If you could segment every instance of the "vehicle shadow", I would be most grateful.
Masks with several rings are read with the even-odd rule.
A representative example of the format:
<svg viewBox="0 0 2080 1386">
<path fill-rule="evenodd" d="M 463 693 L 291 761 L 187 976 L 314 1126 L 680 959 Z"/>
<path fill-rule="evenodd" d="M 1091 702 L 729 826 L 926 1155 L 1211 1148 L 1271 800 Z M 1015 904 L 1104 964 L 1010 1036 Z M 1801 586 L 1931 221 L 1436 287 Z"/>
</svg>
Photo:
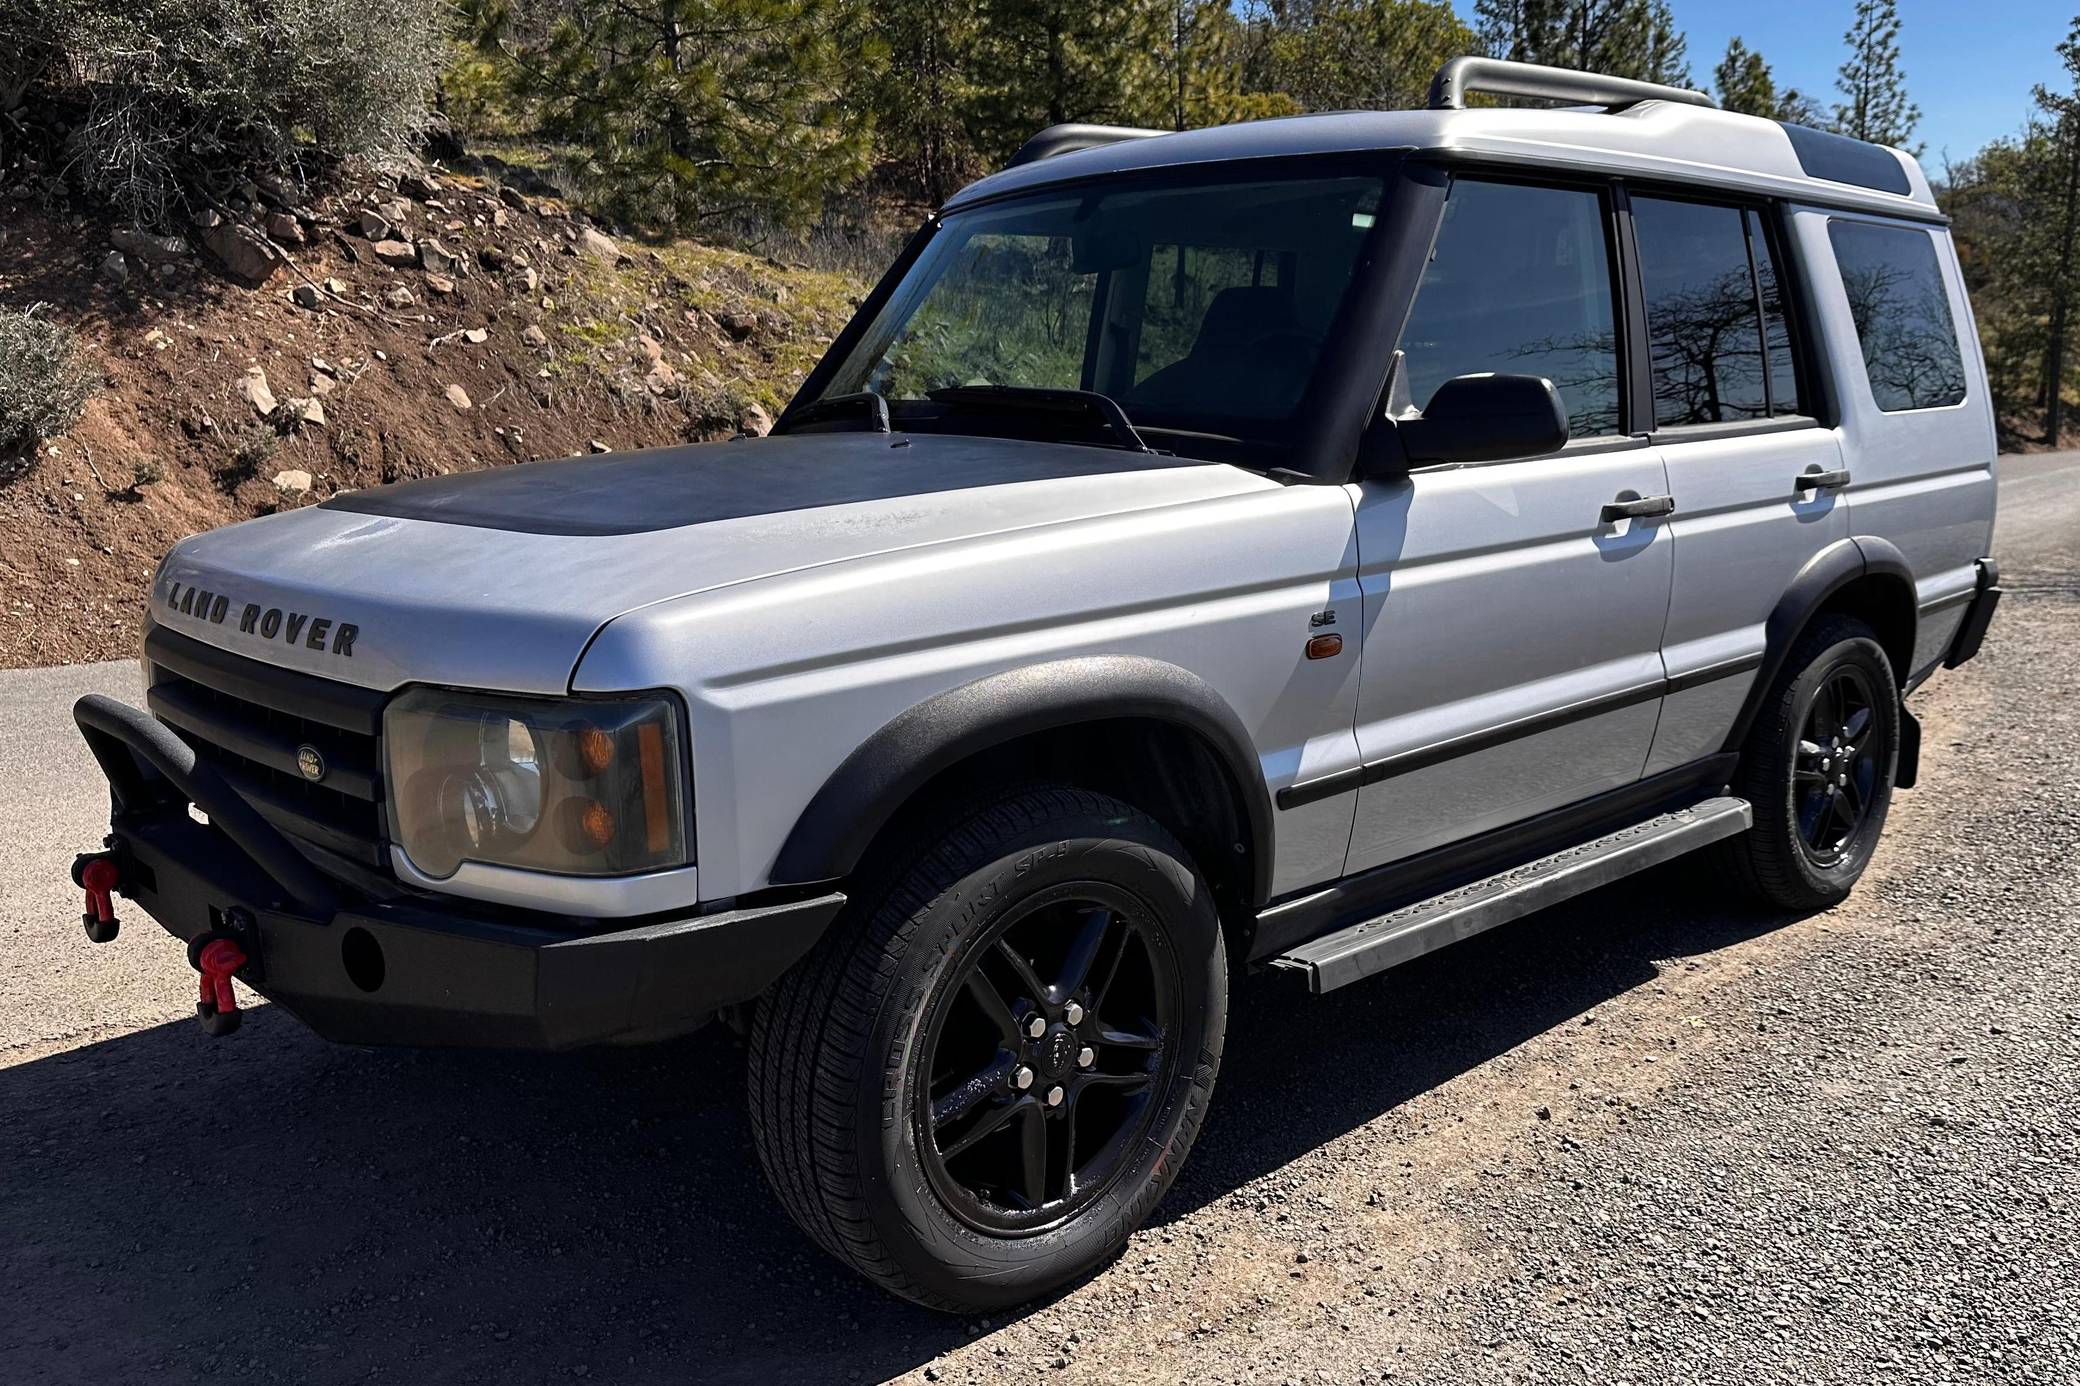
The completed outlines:
<svg viewBox="0 0 2080 1386">
<path fill-rule="evenodd" d="M 656 1048 L 548 1056 L 339 1048 L 314 1039 L 282 1011 L 259 1008 L 236 1038 L 212 1043 L 186 1022 L 141 1031 L 0 1070 L 0 1283 L 14 1312 L 0 1343 L 0 1378 L 12 1382 L 200 1379 L 227 1374 L 318 1383 L 364 1378 L 762 1382 L 879 1380 L 909 1371 L 991 1326 L 929 1313 L 888 1298 L 834 1266 L 787 1222 L 761 1183 L 742 1107 L 741 1043 L 720 1029 Z M 1646 874 L 1322 999 L 1277 973 L 1240 978 L 1216 1110 L 1180 1183 L 1158 1216 L 1173 1220 L 1549 1028 L 1658 976 L 1660 962 L 1726 947 L 1786 921 L 1713 904 L 1677 866 Z M 165 946 L 143 930 L 117 946 Z"/>
</svg>

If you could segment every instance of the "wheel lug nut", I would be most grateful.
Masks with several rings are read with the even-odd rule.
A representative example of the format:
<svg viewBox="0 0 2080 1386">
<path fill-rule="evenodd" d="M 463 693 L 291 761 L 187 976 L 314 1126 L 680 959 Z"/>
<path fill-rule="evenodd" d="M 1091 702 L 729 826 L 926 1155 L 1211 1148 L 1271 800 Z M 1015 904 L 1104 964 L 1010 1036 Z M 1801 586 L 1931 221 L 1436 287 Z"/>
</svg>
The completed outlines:
<svg viewBox="0 0 2080 1386">
<path fill-rule="evenodd" d="M 1078 1002 L 1070 1001 L 1065 1008 L 1065 1017 L 1068 1024 L 1073 1025 L 1081 1023 L 1085 1014 L 1084 1008 Z"/>
<path fill-rule="evenodd" d="M 1039 1040 L 1047 1031 L 1047 1022 L 1044 1016 L 1036 1013 L 1027 1021 L 1025 1033 L 1031 1038 Z"/>
<path fill-rule="evenodd" d="M 1088 1069 L 1095 1063 L 1095 1050 L 1089 1046 L 1084 1046 L 1078 1052 L 1076 1062 L 1079 1068 Z"/>
<path fill-rule="evenodd" d="M 1065 1098 L 1065 1089 L 1058 1085 L 1050 1088 L 1046 1094 L 1045 1101 L 1049 1107 L 1059 1107 Z"/>
<path fill-rule="evenodd" d="M 1012 1076 L 1012 1082 L 1016 1089 L 1023 1091 L 1031 1087 L 1035 1079 L 1035 1074 L 1032 1068 L 1021 1065 L 1014 1072 Z"/>
</svg>

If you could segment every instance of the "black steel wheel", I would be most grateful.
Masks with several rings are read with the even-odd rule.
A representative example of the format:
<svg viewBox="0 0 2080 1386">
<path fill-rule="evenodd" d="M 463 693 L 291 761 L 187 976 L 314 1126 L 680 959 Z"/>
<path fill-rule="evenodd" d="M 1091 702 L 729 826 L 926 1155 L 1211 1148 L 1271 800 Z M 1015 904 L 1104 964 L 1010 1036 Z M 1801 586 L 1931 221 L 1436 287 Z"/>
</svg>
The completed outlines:
<svg viewBox="0 0 2080 1386">
<path fill-rule="evenodd" d="M 1879 840 L 1889 806 L 1900 741 L 1901 707 L 1890 660 L 1868 626 L 1852 617 L 1823 616 L 1799 638 L 1764 700 L 1743 749 L 1733 789 L 1753 804 L 1754 827 L 1723 846 L 1720 858 L 1740 885 L 1771 904 L 1796 911 L 1823 908 L 1845 899 L 1866 868 Z"/>
<path fill-rule="evenodd" d="M 930 1082 L 918 1085 L 915 1113 L 925 1171 L 950 1209 L 979 1231 L 1022 1235 L 1059 1224 L 1101 1196 L 1125 1170 L 1156 1112 L 1155 1096 L 1178 1057 L 1170 1040 L 1181 1002 L 1178 968 L 1169 940 L 1137 898 L 1100 880 L 1064 884 L 1026 900 L 963 949 L 934 1002 L 923 1050 Z"/>
<path fill-rule="evenodd" d="M 1010 789 L 933 824 L 861 889 L 850 912 L 759 1005 L 750 1033 L 751 1120 L 761 1163 L 789 1214 L 828 1251 L 894 1292 L 933 1307 L 969 1312 L 1023 1302 L 1082 1277 L 1117 1253 L 1175 1178 L 1203 1120 L 1219 1061 L 1225 1019 L 1227 959 L 1209 885 L 1164 827 L 1116 799 L 1065 786 Z"/>
</svg>

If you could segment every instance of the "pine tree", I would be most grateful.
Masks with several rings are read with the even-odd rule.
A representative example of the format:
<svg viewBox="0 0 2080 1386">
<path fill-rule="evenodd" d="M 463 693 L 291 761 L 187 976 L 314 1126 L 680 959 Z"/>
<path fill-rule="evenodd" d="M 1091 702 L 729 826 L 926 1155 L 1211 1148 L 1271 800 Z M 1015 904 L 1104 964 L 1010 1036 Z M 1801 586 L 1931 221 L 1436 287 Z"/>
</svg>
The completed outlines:
<svg viewBox="0 0 2080 1386">
<path fill-rule="evenodd" d="M 1490 54 L 1518 61 L 1570 68 L 1679 86 L 1690 84 L 1686 41 L 1666 0 L 1477 0 L 1475 8 L 1480 36 Z"/>
<path fill-rule="evenodd" d="M 1835 106 L 1835 132 L 1863 140 L 1899 147 L 1919 157 L 1921 145 L 1911 143 L 1921 112 L 1907 97 L 1905 75 L 1900 66 L 1898 39 L 1901 29 L 1895 0 L 1857 0 L 1854 21 L 1843 37 L 1850 54 L 1839 70 L 1837 86 L 1844 99 Z"/>
<path fill-rule="evenodd" d="M 1305 110 L 1402 109 L 1422 106 L 1436 71 L 1452 58 L 1480 50 L 1479 36 L 1442 0 L 1290 0 L 1271 9 L 1266 61 L 1261 80 Z"/>
<path fill-rule="evenodd" d="M 2043 220 L 2055 227 L 2055 253 L 2049 257 L 2051 310 L 2042 390 L 2046 398 L 2046 441 L 2050 447 L 2058 447 L 2063 426 L 2065 369 L 2069 318 L 2074 292 L 2076 240 L 2080 240 L 2080 18 L 2076 18 L 2066 40 L 2057 48 L 2066 68 L 2070 90 L 2056 93 L 2041 84 L 2034 88 L 2034 100 L 2049 119 L 2048 133 L 2054 174 L 2050 184 L 2057 199 L 2055 213 Z"/>
<path fill-rule="evenodd" d="M 682 228 L 714 218 L 761 216 L 801 225 L 814 218 L 827 191 L 856 181 L 866 171 L 872 125 L 854 118 L 841 99 L 862 55 L 879 60 L 873 37 L 857 31 L 842 0 L 560 0 L 557 19 L 532 40 L 512 42 L 505 50 L 519 70 L 519 89 L 539 103 L 545 130 L 588 149 L 587 170 L 598 183 L 599 203 L 609 215 L 661 229 Z"/>
<path fill-rule="evenodd" d="M 1748 48 L 1738 36 L 1730 40 L 1725 54 L 1715 70 L 1715 86 L 1720 104 L 1725 110 L 1799 124 L 1811 124 L 1816 117 L 1811 101 L 1793 87 L 1778 93 L 1770 67 L 1758 52 Z"/>
<path fill-rule="evenodd" d="M 973 72 L 979 37 L 978 0 L 878 0 L 869 11 L 873 28 L 888 56 L 884 65 L 869 68 L 862 81 L 875 129 L 878 161 L 900 190 L 935 206 L 985 169 L 971 127 L 977 96 Z"/>
</svg>

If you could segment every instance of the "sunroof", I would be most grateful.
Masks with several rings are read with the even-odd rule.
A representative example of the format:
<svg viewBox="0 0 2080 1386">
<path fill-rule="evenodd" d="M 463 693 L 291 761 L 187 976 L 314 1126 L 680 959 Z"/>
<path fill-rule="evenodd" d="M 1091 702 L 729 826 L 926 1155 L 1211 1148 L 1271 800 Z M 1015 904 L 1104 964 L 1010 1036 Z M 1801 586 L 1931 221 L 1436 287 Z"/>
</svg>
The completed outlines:
<svg viewBox="0 0 2080 1386">
<path fill-rule="evenodd" d="M 1894 151 L 1879 145 L 1799 125 L 1779 122 L 1789 138 L 1803 171 L 1810 177 L 1902 195 L 1909 195 L 1912 188 L 1904 168 Z"/>
</svg>

